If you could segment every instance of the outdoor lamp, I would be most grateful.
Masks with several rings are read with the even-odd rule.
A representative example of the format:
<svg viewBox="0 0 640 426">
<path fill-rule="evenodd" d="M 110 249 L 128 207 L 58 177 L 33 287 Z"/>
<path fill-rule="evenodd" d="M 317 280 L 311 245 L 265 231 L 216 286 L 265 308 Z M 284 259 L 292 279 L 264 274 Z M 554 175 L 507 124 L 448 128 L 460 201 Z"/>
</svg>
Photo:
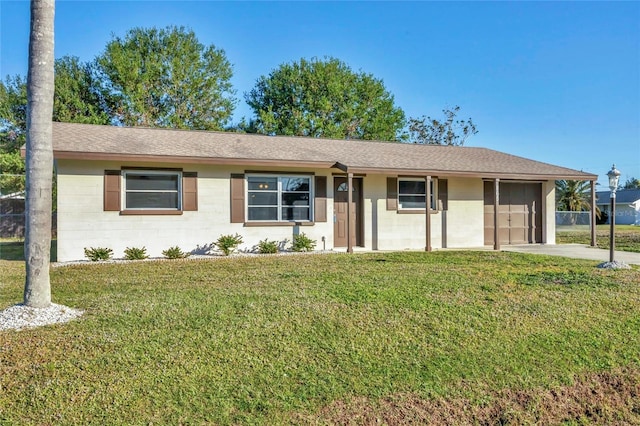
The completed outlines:
<svg viewBox="0 0 640 426">
<path fill-rule="evenodd" d="M 614 237 L 615 233 L 615 204 L 616 192 L 618 185 L 619 178 L 621 173 L 615 168 L 615 164 L 613 164 L 612 168 L 607 174 L 609 180 L 610 196 L 610 262 L 613 263 L 614 261 L 615 239 Z"/>
<path fill-rule="evenodd" d="M 612 197 L 615 198 L 615 194 L 617 189 L 620 175 L 620 171 L 615 168 L 615 164 L 613 164 L 612 168 L 607 174 L 609 181 L 609 187 L 611 191 Z"/>
</svg>

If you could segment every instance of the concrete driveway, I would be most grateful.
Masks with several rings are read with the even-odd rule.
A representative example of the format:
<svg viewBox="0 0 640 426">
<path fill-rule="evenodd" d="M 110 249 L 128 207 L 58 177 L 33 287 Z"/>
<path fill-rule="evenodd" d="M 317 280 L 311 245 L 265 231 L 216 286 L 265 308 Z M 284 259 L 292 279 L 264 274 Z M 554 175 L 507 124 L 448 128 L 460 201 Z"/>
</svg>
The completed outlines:
<svg viewBox="0 0 640 426">
<path fill-rule="evenodd" d="M 579 244 L 561 244 L 555 245 L 533 244 L 531 245 L 523 245 L 501 246 L 501 250 L 507 251 L 536 254 L 544 254 L 548 255 L 591 260 L 602 262 L 609 262 L 609 250 L 596 248 Z M 614 260 L 623 262 L 630 264 L 640 265 L 640 253 L 627 252 L 619 251 L 615 251 L 614 256 Z"/>
</svg>

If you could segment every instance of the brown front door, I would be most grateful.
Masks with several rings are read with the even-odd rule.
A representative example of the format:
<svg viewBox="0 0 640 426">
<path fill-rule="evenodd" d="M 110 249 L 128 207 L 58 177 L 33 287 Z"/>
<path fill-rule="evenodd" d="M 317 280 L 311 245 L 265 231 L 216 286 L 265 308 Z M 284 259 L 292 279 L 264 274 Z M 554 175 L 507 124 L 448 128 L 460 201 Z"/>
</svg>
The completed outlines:
<svg viewBox="0 0 640 426">
<path fill-rule="evenodd" d="M 503 244 L 519 244 L 542 243 L 541 183 L 499 182 L 498 230 L 499 242 Z M 494 245 L 494 195 L 493 182 L 485 181 L 484 186 L 485 232 L 485 245 Z"/>
<path fill-rule="evenodd" d="M 347 181 L 347 177 L 334 177 L 334 247 L 347 247 L 348 243 L 347 238 L 348 221 L 347 210 L 348 202 Z M 354 207 L 351 213 L 354 225 L 351 231 L 352 241 L 355 246 L 363 246 L 362 215 L 362 179 L 355 177 L 352 181 L 353 199 Z"/>
</svg>

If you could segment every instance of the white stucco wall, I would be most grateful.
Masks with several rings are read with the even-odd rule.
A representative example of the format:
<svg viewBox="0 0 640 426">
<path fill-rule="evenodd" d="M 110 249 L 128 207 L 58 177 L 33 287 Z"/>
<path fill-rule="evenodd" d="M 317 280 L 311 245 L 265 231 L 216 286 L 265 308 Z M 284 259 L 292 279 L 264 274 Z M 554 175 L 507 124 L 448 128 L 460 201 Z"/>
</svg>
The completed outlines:
<svg viewBox="0 0 640 426">
<path fill-rule="evenodd" d="M 431 213 L 431 244 L 434 249 L 445 247 L 450 248 L 468 248 L 484 246 L 484 193 L 483 180 L 476 178 L 448 178 L 448 209 L 444 212 Z M 376 175 L 365 179 L 365 193 L 370 199 L 368 217 L 371 223 L 370 232 L 366 239 L 368 248 L 383 250 L 425 249 L 425 214 L 405 214 L 386 210 L 386 176 Z M 445 228 L 446 234 L 442 235 Z"/>
<path fill-rule="evenodd" d="M 447 224 L 447 248 L 484 247 L 484 184 L 481 179 L 461 178 L 450 178 L 448 181 L 448 199 Z"/>
<path fill-rule="evenodd" d="M 204 166 L 187 166 L 184 170 L 198 173 L 198 211 L 187 211 L 180 215 L 122 215 L 118 212 L 103 211 L 103 194 L 104 170 L 117 169 L 128 166 L 140 166 L 142 164 L 102 163 L 64 160 L 59 160 L 57 164 L 58 186 L 58 222 L 57 226 L 58 240 L 58 261 L 84 259 L 84 247 L 107 247 L 112 249 L 115 257 L 123 257 L 125 248 L 146 246 L 149 256 L 160 257 L 163 250 L 176 245 L 185 251 L 191 251 L 210 244 L 223 234 L 238 233 L 243 237 L 244 243 L 239 249 L 250 249 L 261 240 L 265 239 L 281 241 L 286 239 L 290 242 L 295 231 L 303 232 L 311 238 L 317 240 L 318 250 L 323 248 L 322 237 L 325 237 L 324 248 L 332 249 L 333 240 L 332 203 L 327 203 L 327 216 L 329 220 L 325 223 L 316 222 L 314 226 L 303 226 L 298 229 L 291 226 L 246 227 L 240 223 L 230 223 L 230 173 L 243 173 L 244 169 L 228 167 Z M 153 167 L 181 167 L 175 164 L 153 164 Z M 286 169 L 290 172 L 309 171 L 301 169 Z"/>
<path fill-rule="evenodd" d="M 387 210 L 386 175 L 368 175 L 364 180 L 365 214 L 365 246 L 375 250 L 403 250 L 407 249 L 424 250 L 426 245 L 426 219 L 424 213 L 414 214 L 404 214 L 394 210 Z M 442 246 L 441 225 L 441 213 L 431 214 L 431 244 L 434 249 Z"/>
<path fill-rule="evenodd" d="M 556 244 L 556 234 L 555 203 L 555 181 L 547 181 L 542 183 L 542 210 L 543 214 L 542 219 L 542 242 L 546 244 Z"/>
<path fill-rule="evenodd" d="M 221 235 L 239 233 L 245 241 L 239 249 L 250 250 L 261 240 L 291 241 L 295 232 L 303 232 L 317 242 L 317 249 L 333 249 L 333 170 L 317 170 L 285 168 L 277 171 L 308 173 L 327 177 L 327 222 L 317 222 L 312 226 L 246 226 L 241 223 L 230 223 L 230 173 L 245 173 L 244 168 L 227 166 L 164 164 L 146 164 L 155 168 L 182 168 L 186 171 L 198 173 L 198 211 L 187 211 L 180 215 L 122 215 L 118 212 L 103 212 L 104 170 L 118 170 L 124 167 L 146 166 L 138 163 L 102 162 L 71 160 L 57 160 L 58 190 L 58 261 L 84 259 L 84 247 L 107 247 L 113 249 L 115 257 L 123 257 L 125 248 L 144 246 L 151 257 L 160 257 L 163 250 L 176 245 L 189 252 L 208 246 Z M 425 250 L 425 213 L 409 214 L 387 209 L 387 175 L 369 174 L 363 178 L 363 210 L 364 248 L 371 250 Z M 478 178 L 448 178 L 448 211 L 431 214 L 431 245 L 435 250 L 442 247 L 457 248 L 483 247 L 484 243 L 484 203 L 483 181 Z M 549 181 L 542 184 L 543 240 L 549 244 L 555 244 L 554 181 Z M 263 170 L 274 172 L 273 168 Z"/>
</svg>

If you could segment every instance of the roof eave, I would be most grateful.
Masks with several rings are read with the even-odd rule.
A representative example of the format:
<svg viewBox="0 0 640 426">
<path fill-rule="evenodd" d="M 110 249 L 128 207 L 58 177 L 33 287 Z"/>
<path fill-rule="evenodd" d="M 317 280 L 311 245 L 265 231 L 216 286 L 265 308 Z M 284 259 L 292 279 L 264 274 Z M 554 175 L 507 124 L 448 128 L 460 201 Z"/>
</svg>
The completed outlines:
<svg viewBox="0 0 640 426">
<path fill-rule="evenodd" d="M 321 162 L 289 160 L 267 159 L 228 158 L 212 157 L 175 156 L 155 155 L 128 154 L 62 151 L 56 150 L 54 153 L 54 159 L 77 160 L 106 161 L 139 162 L 156 163 L 208 164 L 215 165 L 265 166 L 278 166 L 328 169 L 334 167 L 334 162 Z"/>
<path fill-rule="evenodd" d="M 470 171 L 453 171 L 432 169 L 432 170 L 394 168 L 382 168 L 350 167 L 341 165 L 340 169 L 349 173 L 356 173 L 387 174 L 403 176 L 423 176 L 456 177 L 478 178 L 493 179 L 524 180 L 550 181 L 551 180 L 571 180 L 594 181 L 598 179 L 598 175 L 586 174 L 575 175 L 562 173 L 558 174 L 543 174 L 521 173 Z"/>
</svg>

